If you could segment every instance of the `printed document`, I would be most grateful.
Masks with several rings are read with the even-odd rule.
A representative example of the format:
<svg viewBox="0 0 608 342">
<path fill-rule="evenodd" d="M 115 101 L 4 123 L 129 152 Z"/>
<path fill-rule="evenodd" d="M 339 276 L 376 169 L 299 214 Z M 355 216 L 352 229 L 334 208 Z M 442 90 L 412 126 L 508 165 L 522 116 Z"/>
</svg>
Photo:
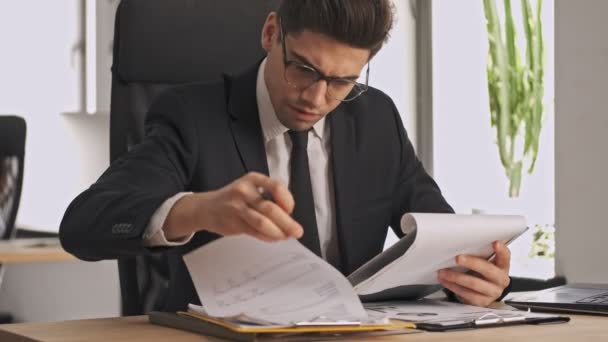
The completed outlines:
<svg viewBox="0 0 608 342">
<path fill-rule="evenodd" d="M 271 243 L 267 243 L 248 236 L 241 235 L 226 237 L 216 240 L 184 256 L 185 261 L 207 315 L 218 317 L 230 317 L 242 314 L 276 324 L 292 324 L 308 321 L 343 320 L 367 320 L 367 314 L 348 280 L 333 267 L 310 251 L 294 239 Z"/>
<path fill-rule="evenodd" d="M 460 271 L 467 271 L 456 265 L 455 256 L 462 254 L 473 255 L 485 258 L 491 257 L 493 253 L 492 242 L 497 240 L 508 243 L 527 230 L 525 219 L 521 216 L 499 215 L 470 215 L 413 213 L 404 215 L 401 221 L 401 227 L 406 236 L 386 251 L 382 253 L 364 265 L 349 277 L 354 283 L 355 289 L 359 295 L 373 295 L 394 288 L 406 286 L 438 285 L 437 273 L 440 269 L 449 268 Z M 392 253 L 394 248 L 399 253 Z"/>
</svg>

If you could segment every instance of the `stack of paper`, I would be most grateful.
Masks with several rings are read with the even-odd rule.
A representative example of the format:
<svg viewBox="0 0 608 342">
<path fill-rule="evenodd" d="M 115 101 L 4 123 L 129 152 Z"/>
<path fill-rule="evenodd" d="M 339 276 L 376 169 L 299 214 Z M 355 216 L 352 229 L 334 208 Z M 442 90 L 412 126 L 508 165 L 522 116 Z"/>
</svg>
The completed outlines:
<svg viewBox="0 0 608 342">
<path fill-rule="evenodd" d="M 231 317 L 243 315 L 273 324 L 287 325 L 310 321 L 368 321 L 367 314 L 350 283 L 336 269 L 307 249 L 294 239 L 275 243 L 267 243 L 248 236 L 234 236 L 216 240 L 184 257 L 199 296 L 208 315 L 216 317 Z"/>
<path fill-rule="evenodd" d="M 437 279 L 437 271 L 444 268 L 450 268 L 463 272 L 467 270 L 457 266 L 455 259 L 456 255 L 464 254 L 477 256 L 487 259 L 493 255 L 492 242 L 499 241 L 508 244 L 527 230 L 525 219 L 521 216 L 509 215 L 470 215 L 415 213 L 403 215 L 401 222 L 402 231 L 407 235 L 388 249 L 365 264 L 350 275 L 349 279 L 357 292 L 364 301 L 377 301 L 395 299 L 418 299 L 442 289 Z"/>
<path fill-rule="evenodd" d="M 489 258 L 492 254 L 491 242 L 498 240 L 507 243 L 527 230 L 524 218 L 516 216 L 434 214 L 406 214 L 401 221 L 406 237 L 389 249 L 363 266 L 347 279 L 337 270 L 295 240 L 267 243 L 248 236 L 234 236 L 218 239 L 184 256 L 185 261 L 203 306 L 190 305 L 188 311 L 180 315 L 200 320 L 235 332 L 266 333 L 341 332 L 395 330 L 416 326 L 431 329 L 451 327 L 467 327 L 484 324 L 526 323 L 535 320 L 554 320 L 559 316 L 524 315 L 451 303 L 421 301 L 408 303 L 396 302 L 363 305 L 360 298 L 379 298 L 399 294 L 409 299 L 419 299 L 437 287 L 436 271 L 449 267 L 459 270 L 454 261 L 455 255 L 466 254 Z M 388 318 L 404 320 L 409 323 L 396 323 Z"/>
</svg>

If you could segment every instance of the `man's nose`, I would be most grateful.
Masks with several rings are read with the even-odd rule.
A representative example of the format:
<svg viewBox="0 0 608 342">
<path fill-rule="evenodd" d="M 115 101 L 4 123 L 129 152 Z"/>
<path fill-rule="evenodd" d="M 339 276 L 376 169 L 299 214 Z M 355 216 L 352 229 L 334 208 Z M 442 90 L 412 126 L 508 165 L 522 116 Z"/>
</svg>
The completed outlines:
<svg viewBox="0 0 608 342">
<path fill-rule="evenodd" d="M 304 90 L 301 94 L 301 98 L 305 101 L 311 106 L 317 108 L 322 107 L 326 104 L 327 85 L 327 81 L 323 80 L 319 80 Z"/>
</svg>

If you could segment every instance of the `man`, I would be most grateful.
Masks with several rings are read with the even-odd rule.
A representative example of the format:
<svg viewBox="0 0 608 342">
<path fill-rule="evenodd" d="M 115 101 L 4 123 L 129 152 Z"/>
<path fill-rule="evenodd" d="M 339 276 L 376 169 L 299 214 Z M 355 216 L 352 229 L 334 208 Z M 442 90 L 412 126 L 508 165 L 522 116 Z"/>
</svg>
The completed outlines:
<svg viewBox="0 0 608 342">
<path fill-rule="evenodd" d="M 217 83 L 190 85 L 175 88 L 160 96 L 147 115 L 145 140 L 110 167 L 92 187 L 75 199 L 66 212 L 60 231 L 62 243 L 67 250 L 88 261 L 163 251 L 169 254 L 171 274 L 166 310 L 184 309 L 187 304 L 199 302 L 182 258 L 183 254 L 221 236 L 243 234 L 271 242 L 295 237 L 346 275 L 381 252 L 389 225 L 402 237 L 399 223 L 403 214 L 409 212 L 452 212 L 435 183 L 424 170 L 414 153 L 394 104 L 384 93 L 367 86 L 369 61 L 383 45 L 392 26 L 393 17 L 390 0 L 284 0 L 278 10 L 269 14 L 262 29 L 261 43 L 268 56 L 246 73 Z M 478 277 L 442 269 L 438 276 L 443 285 L 454 293 L 462 302 L 485 306 L 500 297 L 509 284 L 509 251 L 504 245 L 495 244 L 497 256 L 494 263 L 474 257 L 460 256 L 458 263 L 477 273 Z M 363 72 L 366 80 L 362 85 L 356 81 Z"/>
</svg>

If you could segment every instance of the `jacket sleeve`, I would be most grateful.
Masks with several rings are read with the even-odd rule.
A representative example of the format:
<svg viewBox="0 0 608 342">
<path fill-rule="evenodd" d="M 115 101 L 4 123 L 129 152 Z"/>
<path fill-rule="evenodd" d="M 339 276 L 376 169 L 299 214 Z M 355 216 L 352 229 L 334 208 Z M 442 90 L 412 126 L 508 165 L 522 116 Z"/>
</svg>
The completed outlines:
<svg viewBox="0 0 608 342">
<path fill-rule="evenodd" d="M 164 201 L 185 189 L 190 182 L 197 162 L 197 153 L 198 143 L 196 122 L 190 117 L 178 93 L 173 89 L 161 95 L 154 103 L 148 113 L 145 124 L 145 139 L 122 157 L 113 162 L 109 167 L 93 185 L 72 201 L 64 215 L 60 228 L 60 238 L 62 245 L 67 251 L 84 260 L 101 260 L 150 253 L 154 250 L 145 247 L 143 237 L 151 217 Z"/>
<path fill-rule="evenodd" d="M 399 174 L 393 195 L 392 203 L 391 226 L 395 233 L 399 237 L 404 237 L 400 225 L 401 217 L 405 214 L 411 212 L 454 213 L 453 209 L 444 198 L 437 184 L 425 170 L 422 164 L 416 155 L 413 147 L 408 137 L 400 116 L 394 104 L 392 104 L 395 123 L 400 146 L 400 161 Z"/>
</svg>

